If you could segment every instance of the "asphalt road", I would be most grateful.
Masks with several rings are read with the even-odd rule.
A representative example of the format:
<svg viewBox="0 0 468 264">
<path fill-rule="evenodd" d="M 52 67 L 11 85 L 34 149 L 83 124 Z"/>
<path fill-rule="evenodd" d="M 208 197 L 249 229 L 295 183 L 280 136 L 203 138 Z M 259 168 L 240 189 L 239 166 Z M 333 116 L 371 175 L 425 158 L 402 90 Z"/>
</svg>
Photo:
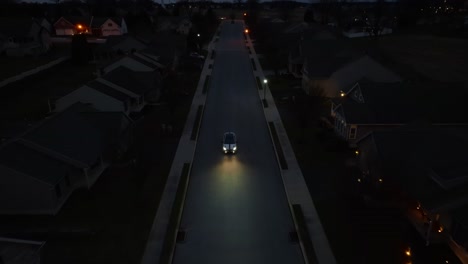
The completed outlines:
<svg viewBox="0 0 468 264">
<path fill-rule="evenodd" d="M 299 245 L 290 241 L 289 234 L 294 228 L 279 170 L 258 94 L 249 56 L 242 32 L 243 28 L 241 24 L 226 23 L 223 27 L 216 48 L 216 55 L 202 123 L 195 154 L 181 226 L 186 232 L 185 241 L 177 244 L 173 262 L 177 264 L 194 263 L 212 264 L 285 263 L 304 263 Z M 225 131 L 234 131 L 237 135 L 239 152 L 235 155 L 223 155 L 222 150 L 222 136 Z"/>
</svg>

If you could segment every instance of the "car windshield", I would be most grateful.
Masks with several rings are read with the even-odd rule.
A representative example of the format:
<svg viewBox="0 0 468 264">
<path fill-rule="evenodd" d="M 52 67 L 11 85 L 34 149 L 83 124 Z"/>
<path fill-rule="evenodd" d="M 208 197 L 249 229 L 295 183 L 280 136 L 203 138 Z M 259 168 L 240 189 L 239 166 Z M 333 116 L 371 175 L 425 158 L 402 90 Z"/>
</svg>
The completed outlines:
<svg viewBox="0 0 468 264">
<path fill-rule="evenodd" d="M 225 137 L 225 144 L 235 144 L 235 139 L 233 134 L 226 134 Z"/>
</svg>

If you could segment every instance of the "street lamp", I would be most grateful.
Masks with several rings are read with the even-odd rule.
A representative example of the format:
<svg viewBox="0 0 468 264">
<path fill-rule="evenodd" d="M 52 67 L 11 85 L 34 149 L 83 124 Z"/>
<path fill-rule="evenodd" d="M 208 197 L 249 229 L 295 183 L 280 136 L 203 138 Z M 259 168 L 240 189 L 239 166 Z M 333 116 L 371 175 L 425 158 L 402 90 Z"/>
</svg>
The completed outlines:
<svg viewBox="0 0 468 264">
<path fill-rule="evenodd" d="M 267 101 L 266 100 L 266 92 L 268 80 L 266 79 L 263 80 L 264 86 L 264 90 L 263 88 L 264 91 L 263 100 Z"/>
</svg>

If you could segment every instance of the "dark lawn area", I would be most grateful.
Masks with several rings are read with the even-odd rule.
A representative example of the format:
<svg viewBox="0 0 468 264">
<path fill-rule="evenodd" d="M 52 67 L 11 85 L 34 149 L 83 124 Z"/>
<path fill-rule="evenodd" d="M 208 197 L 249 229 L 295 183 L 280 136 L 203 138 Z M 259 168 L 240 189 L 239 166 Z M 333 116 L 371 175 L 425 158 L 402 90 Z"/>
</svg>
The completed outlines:
<svg viewBox="0 0 468 264">
<path fill-rule="evenodd" d="M 17 118 L 40 119 L 49 111 L 48 100 L 52 102 L 78 88 L 84 84 L 96 78 L 95 73 L 96 69 L 94 64 L 90 64 L 82 66 L 76 66 L 69 61 L 65 61 L 47 70 L 19 81 L 0 88 L 3 94 L 0 100 L 0 118 Z"/>
<path fill-rule="evenodd" d="M 70 54 L 70 46 L 62 44 L 60 45 L 56 44 L 48 53 L 36 56 L 14 57 L 0 56 L 1 63 L 0 66 L 0 81 L 27 71 L 46 64 L 59 58 Z"/>
<path fill-rule="evenodd" d="M 351 166 L 354 154 L 345 144 L 335 137 L 332 131 L 322 127 L 318 124 L 319 112 L 329 111 L 326 103 L 320 100 L 311 98 L 307 99 L 301 90 L 292 90 L 286 81 L 272 79 L 269 85 L 272 90 L 279 111 L 314 202 L 338 263 L 405 263 L 407 259 L 404 251 L 409 245 L 419 246 L 419 257 L 425 256 L 425 261 L 412 263 L 440 263 L 435 261 L 441 252 L 446 255 L 452 255 L 445 245 L 436 251 L 431 248 L 421 247 L 419 242 L 409 235 L 413 230 L 400 209 L 381 205 L 376 206 L 366 202 L 361 194 L 364 190 L 362 184 L 357 182 L 358 172 Z M 434 262 L 426 261 L 432 257 Z M 292 95 L 296 96 L 293 103 Z"/>
<path fill-rule="evenodd" d="M 75 264 L 91 263 L 95 264 L 110 263 L 125 263 L 132 264 L 140 262 L 146 243 L 147 238 L 153 222 L 184 124 L 188 113 L 199 76 L 200 72 L 183 73 L 180 85 L 185 88 L 179 96 L 173 112 L 163 106 L 154 107 L 146 110 L 147 115 L 135 122 L 135 141 L 133 146 L 129 151 L 128 159 L 136 157 L 138 161 L 134 167 L 128 162 L 124 162 L 120 165 L 115 165 L 102 174 L 90 191 L 84 190 L 75 191 L 56 217 L 20 217 L 4 218 L 0 221 L 0 225 L 12 235 L 22 234 L 26 237 L 31 237 L 35 232 L 14 232 L 10 230 L 20 230 L 28 226 L 32 230 L 42 230 L 33 237 L 47 240 L 47 246 L 44 253 L 45 263 L 56 264 Z M 161 123 L 172 124 L 173 128 L 172 133 L 164 133 L 161 128 Z"/>
</svg>

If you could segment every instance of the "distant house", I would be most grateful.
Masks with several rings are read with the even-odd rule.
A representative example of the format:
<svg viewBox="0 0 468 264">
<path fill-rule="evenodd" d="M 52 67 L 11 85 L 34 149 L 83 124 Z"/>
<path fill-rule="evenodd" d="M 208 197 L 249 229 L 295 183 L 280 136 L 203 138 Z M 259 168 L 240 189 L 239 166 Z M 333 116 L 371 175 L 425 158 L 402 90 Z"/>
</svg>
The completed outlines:
<svg viewBox="0 0 468 264">
<path fill-rule="evenodd" d="M 36 55 L 46 52 L 51 48 L 50 30 L 50 24 L 44 19 L 39 19 L 28 17 L 22 18 L 0 18 L 0 53 L 6 54 L 8 56 L 13 56 Z"/>
<path fill-rule="evenodd" d="M 56 214 L 76 188 L 90 188 L 97 180 L 102 172 L 116 156 L 125 152 L 130 143 L 131 127 L 131 120 L 122 113 L 116 112 L 99 112 L 86 104 L 76 103 L 63 111 L 54 115 L 38 124 L 21 135 L 6 142 L 0 148 L 0 214 Z"/>
<path fill-rule="evenodd" d="M 58 36 L 71 36 L 77 34 L 88 34 L 93 35 L 97 37 L 105 37 L 113 35 L 123 35 L 128 33 L 127 25 L 124 19 L 122 18 L 96 17 L 92 16 L 88 17 L 86 16 L 82 17 L 70 16 L 59 18 L 54 24 L 55 34 Z"/>
<path fill-rule="evenodd" d="M 363 179 L 387 194 L 402 207 L 406 209 L 407 215 L 410 221 L 428 244 L 434 242 L 446 242 L 450 237 L 465 248 L 460 221 L 464 222 L 459 212 L 468 205 L 468 180 L 465 150 L 468 146 L 467 128 L 434 126 L 422 127 L 410 126 L 392 130 L 373 132 L 358 142 L 358 159 Z"/>
<path fill-rule="evenodd" d="M 336 53 L 334 57 L 310 57 L 306 58 L 303 68 L 302 82 L 302 86 L 305 92 L 310 95 L 314 94 L 326 97 L 333 98 L 340 97 L 341 91 L 365 77 L 373 82 L 384 82 L 389 83 L 403 81 L 400 77 L 367 55 L 362 56 L 357 58 L 353 55 L 349 56 L 348 55 L 340 56 Z"/>
<path fill-rule="evenodd" d="M 127 34 L 128 32 L 127 26 L 125 20 L 121 18 L 96 17 L 92 16 L 90 22 L 92 33 L 92 35 L 100 37 L 115 36 L 119 36 Z"/>
<path fill-rule="evenodd" d="M 53 25 L 55 32 L 55 36 L 71 36 L 77 34 L 91 34 L 92 30 L 90 25 L 91 17 L 84 17 L 69 16 L 65 17 L 60 17 Z"/>
</svg>

